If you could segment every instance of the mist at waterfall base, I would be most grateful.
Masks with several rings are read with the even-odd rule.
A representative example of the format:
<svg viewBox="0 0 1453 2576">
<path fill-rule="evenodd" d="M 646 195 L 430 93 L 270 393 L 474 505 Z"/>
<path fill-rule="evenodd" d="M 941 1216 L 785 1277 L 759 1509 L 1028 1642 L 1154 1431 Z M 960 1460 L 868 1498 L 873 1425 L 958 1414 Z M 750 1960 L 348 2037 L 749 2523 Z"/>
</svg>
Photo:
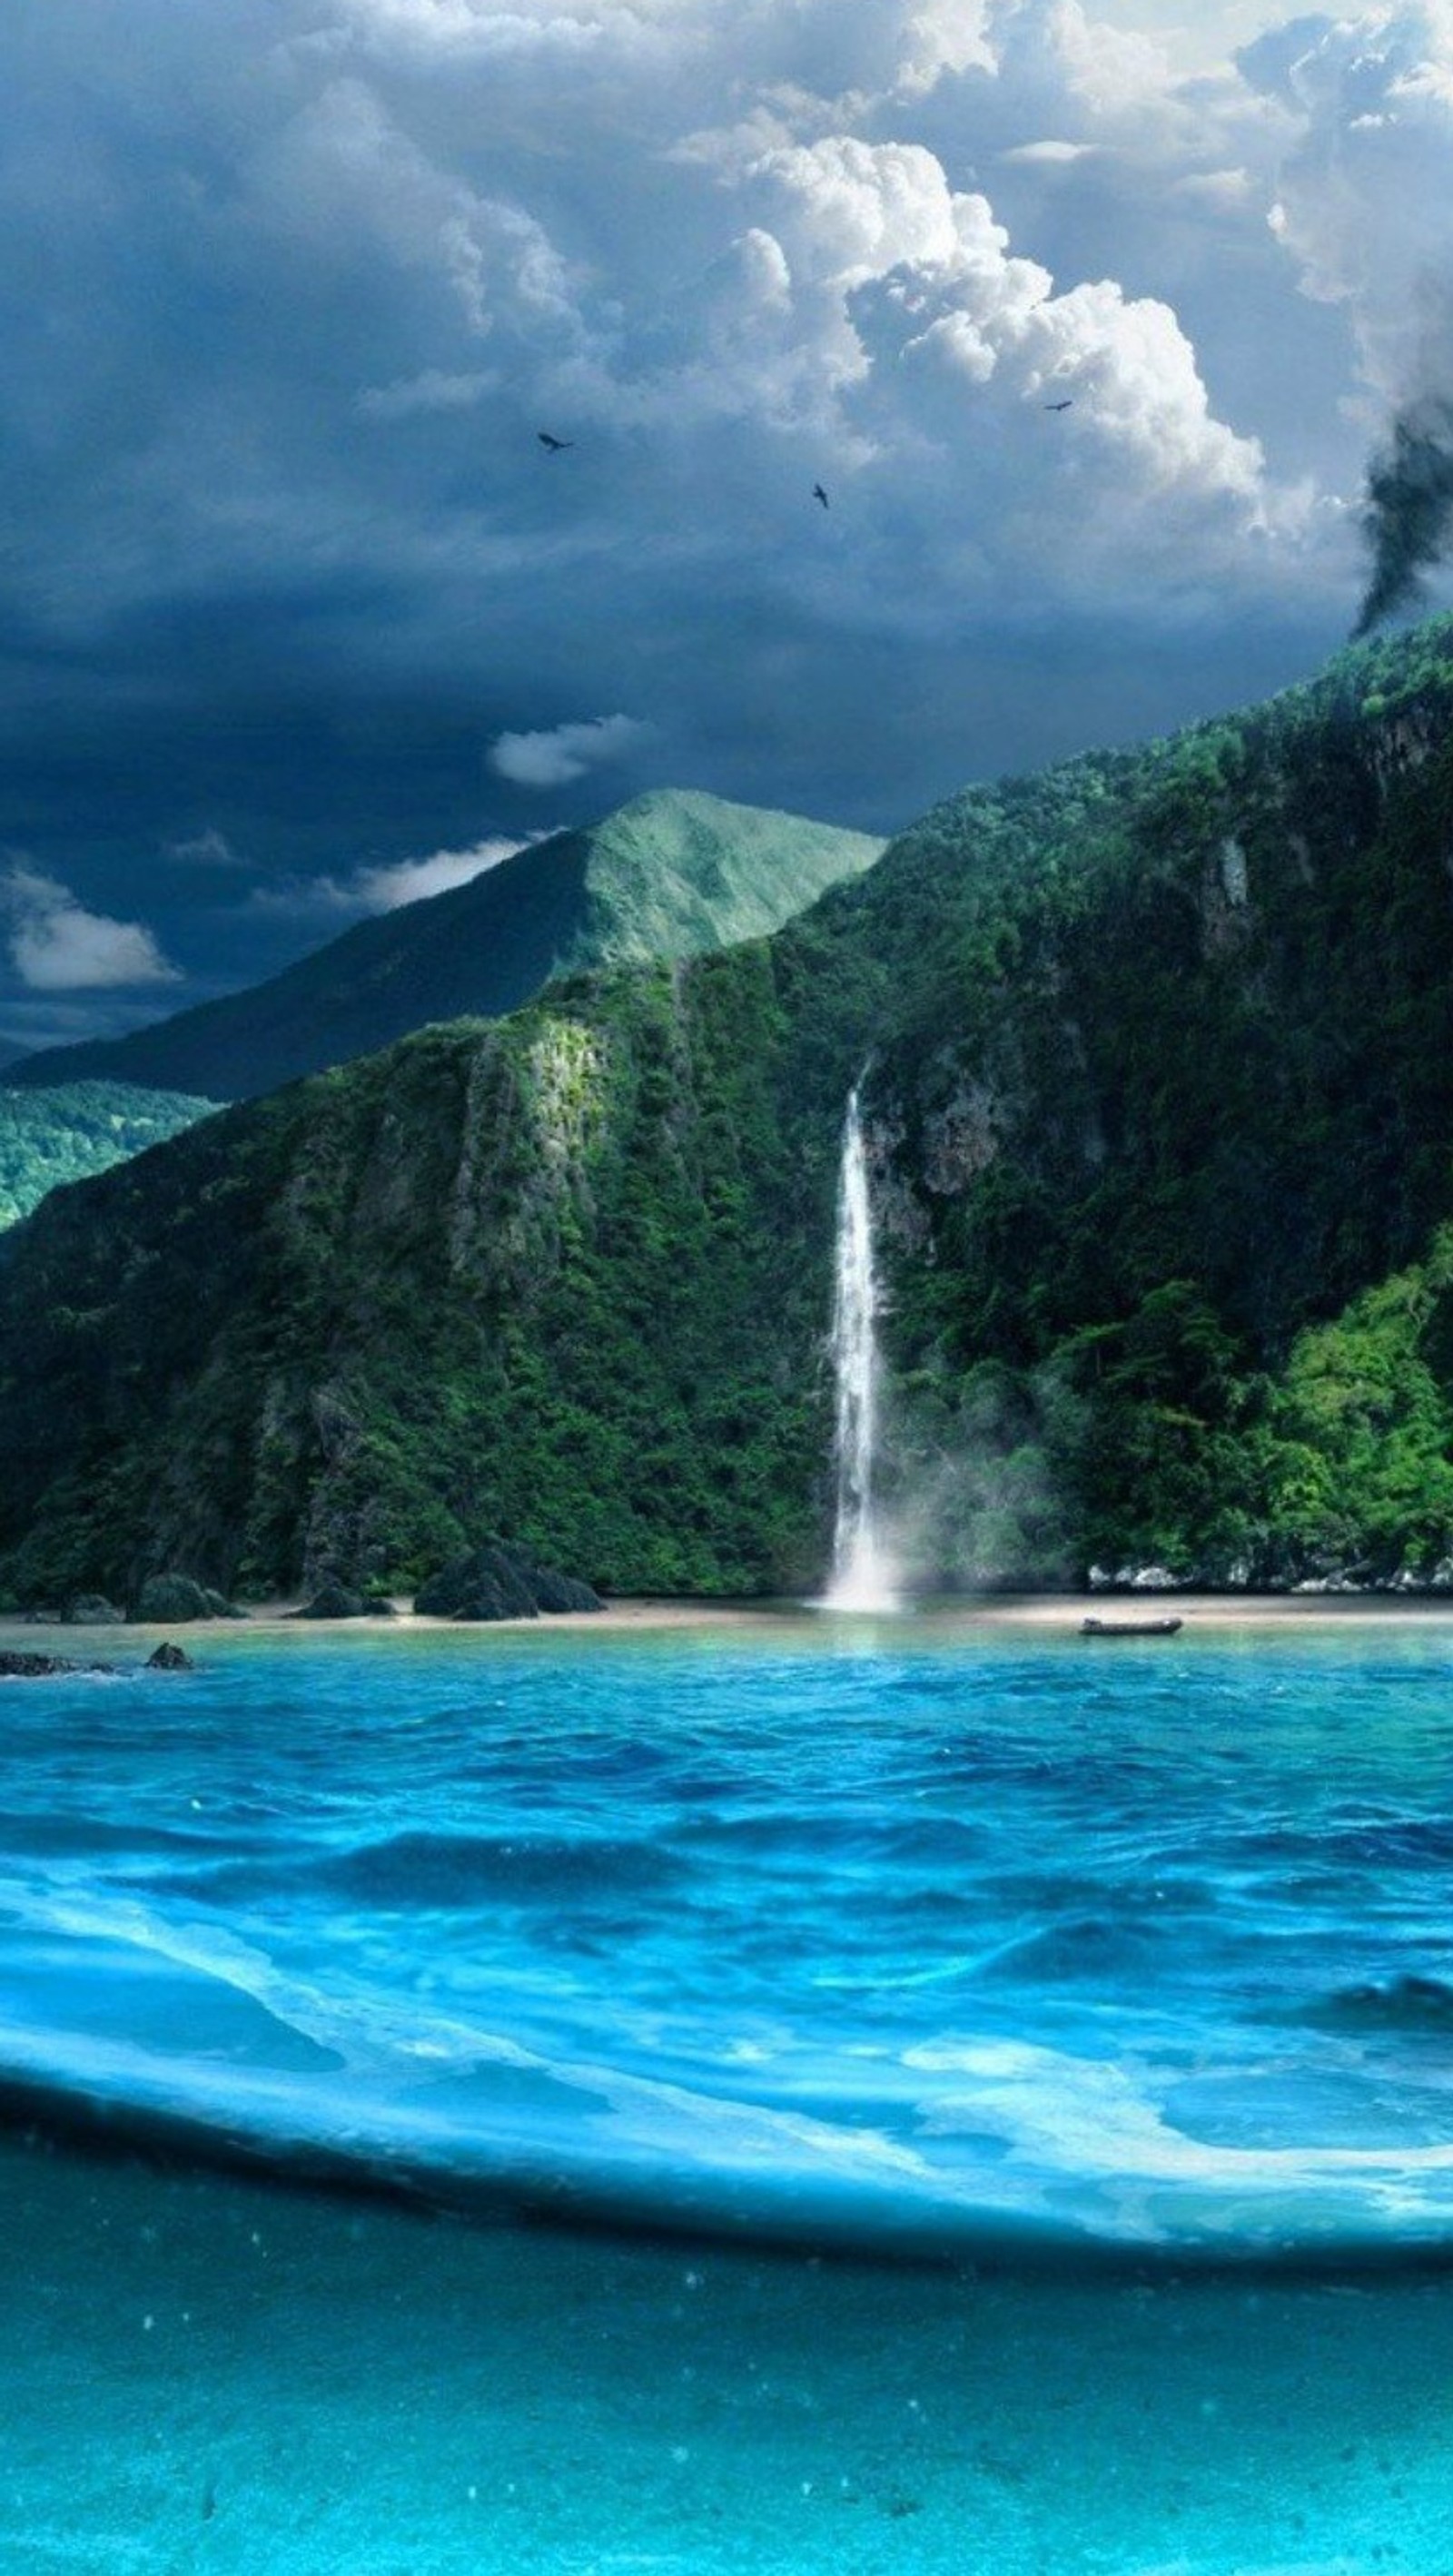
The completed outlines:
<svg viewBox="0 0 1453 2576">
<path fill-rule="evenodd" d="M 817 1607 L 843 1614 L 892 1616 L 925 1594 L 1067 1587 L 1076 1575 L 1045 1435 L 1052 1414 L 1062 1441 L 1076 1400 L 1064 1383 L 976 1373 L 957 1408 L 928 1425 L 891 1412 L 878 1332 L 884 1306 L 860 1088 L 854 1087 L 844 1119 L 836 1215 L 831 1356 L 835 1395 L 834 1442 L 835 1511 L 831 1574 Z"/>
<path fill-rule="evenodd" d="M 954 1403 L 902 1400 L 885 1375 L 879 1414 L 879 1450 L 875 1483 L 875 1581 L 852 1587 L 841 1605 L 827 1592 L 817 1606 L 883 1616 L 915 1614 L 937 1601 L 1079 1592 L 1084 1576 L 1067 1524 L 1065 1493 L 1045 1419 L 1052 1411 L 1055 1437 L 1068 1440 L 1067 1417 L 1079 1401 L 1059 1382 L 1050 1387 L 1042 1410 L 1034 1383 L 1000 1384 L 987 1372 Z"/>
<path fill-rule="evenodd" d="M 1083 1450 L 1088 1428 L 1086 1401 L 1054 1367 L 1028 1373 L 982 1365 L 950 1396 L 937 1392 L 906 1402 L 885 1401 L 882 1492 L 905 1599 L 1021 1593 L 1078 1592 L 1085 1570 L 1076 1546 L 1065 1464 Z"/>
</svg>

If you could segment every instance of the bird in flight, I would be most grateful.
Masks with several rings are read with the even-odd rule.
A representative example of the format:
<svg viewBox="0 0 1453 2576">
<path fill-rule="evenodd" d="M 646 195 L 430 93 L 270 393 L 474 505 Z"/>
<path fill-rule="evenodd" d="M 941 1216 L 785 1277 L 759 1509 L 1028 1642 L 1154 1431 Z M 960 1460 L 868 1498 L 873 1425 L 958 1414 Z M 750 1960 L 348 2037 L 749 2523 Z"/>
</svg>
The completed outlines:
<svg viewBox="0 0 1453 2576">
<path fill-rule="evenodd" d="M 553 454 L 561 452 L 573 447 L 574 442 L 563 440 L 541 429 L 536 433 L 540 443 L 548 453 Z"/>
<path fill-rule="evenodd" d="M 1047 412 L 1058 413 L 1066 412 L 1075 405 L 1072 397 L 1045 404 L 1044 408 Z"/>
<path fill-rule="evenodd" d="M 820 481 L 813 485 L 813 496 L 821 505 L 826 511 L 830 505 L 827 493 Z"/>
</svg>

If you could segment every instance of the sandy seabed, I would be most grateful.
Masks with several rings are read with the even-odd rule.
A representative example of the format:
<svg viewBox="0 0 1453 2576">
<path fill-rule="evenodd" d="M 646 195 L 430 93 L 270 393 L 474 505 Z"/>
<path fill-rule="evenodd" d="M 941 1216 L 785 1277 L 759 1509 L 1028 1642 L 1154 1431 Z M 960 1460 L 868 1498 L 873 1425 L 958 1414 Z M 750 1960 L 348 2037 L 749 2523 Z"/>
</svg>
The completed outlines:
<svg viewBox="0 0 1453 2576">
<path fill-rule="evenodd" d="M 222 2176 L 163 2171 L 11 2138 L 0 2147 L 7 2357 L 0 2397 L 0 2566 L 162 2576 L 420 2576 L 760 2571 L 762 2576 L 938 2576 L 1362 2576 L 1393 2569 L 1442 2576 L 1453 2566 L 1453 2277 L 1408 2275 L 1311 2282 L 922 2271 L 456 2220 Z"/>
</svg>

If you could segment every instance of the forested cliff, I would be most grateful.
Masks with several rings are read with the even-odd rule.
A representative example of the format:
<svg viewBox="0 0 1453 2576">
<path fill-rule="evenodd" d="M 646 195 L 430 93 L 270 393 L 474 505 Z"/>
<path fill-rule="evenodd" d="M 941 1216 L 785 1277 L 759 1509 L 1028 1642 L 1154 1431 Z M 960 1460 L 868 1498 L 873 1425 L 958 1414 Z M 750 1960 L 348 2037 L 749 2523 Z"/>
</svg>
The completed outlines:
<svg viewBox="0 0 1453 2576">
<path fill-rule="evenodd" d="M 179 1565 L 225 1589 L 260 1592 L 330 1571 L 403 1583 L 472 1533 L 503 1529 L 608 1588 L 737 1591 L 809 1584 L 822 1568 L 830 1398 L 824 1355 L 837 1158 L 846 1091 L 862 1075 L 886 1278 L 890 1502 L 924 1580 L 1082 1581 L 1095 1561 L 1223 1581 L 1430 1577 L 1453 1548 L 1453 968 L 1453 623 L 1346 655 L 1314 686 L 1162 744 L 955 797 L 776 936 L 690 961 L 565 980 L 505 1021 L 455 1023 L 211 1121 L 123 1169 L 53 1197 L 0 1252 L 0 1554 L 13 1598 Z"/>
</svg>

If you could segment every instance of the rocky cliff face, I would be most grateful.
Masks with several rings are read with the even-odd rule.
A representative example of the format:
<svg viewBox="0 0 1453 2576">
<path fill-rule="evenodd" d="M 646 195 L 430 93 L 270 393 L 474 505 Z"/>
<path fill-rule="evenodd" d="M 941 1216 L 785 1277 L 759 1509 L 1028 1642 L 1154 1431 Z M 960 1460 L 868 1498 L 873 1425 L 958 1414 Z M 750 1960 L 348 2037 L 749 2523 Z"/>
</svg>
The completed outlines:
<svg viewBox="0 0 1453 2576">
<path fill-rule="evenodd" d="M 1333 1562 L 1393 1573 L 1435 1566 L 1453 1549 L 1453 1340 L 1437 1230 L 1453 1217 L 1452 634 L 1444 625 L 1349 658 L 1313 689 L 1172 743 L 954 799 L 777 937 L 683 964 L 578 978 L 501 1023 L 458 1022 L 225 1118 L 39 1212 L 0 1253 L 0 1576 L 14 1592 L 131 1591 L 149 1569 L 180 1566 L 229 1593 L 328 1579 L 399 1585 L 489 1533 L 506 1533 L 608 1589 L 743 1591 L 815 1581 L 825 1545 L 829 1251 L 843 1099 L 861 1073 L 889 1289 L 890 1443 L 905 1545 L 924 1569 L 967 1580 L 1084 1579 L 1091 1564 L 1319 1581 Z M 1352 1392 L 1382 1371 L 1381 1412 Z"/>
</svg>

